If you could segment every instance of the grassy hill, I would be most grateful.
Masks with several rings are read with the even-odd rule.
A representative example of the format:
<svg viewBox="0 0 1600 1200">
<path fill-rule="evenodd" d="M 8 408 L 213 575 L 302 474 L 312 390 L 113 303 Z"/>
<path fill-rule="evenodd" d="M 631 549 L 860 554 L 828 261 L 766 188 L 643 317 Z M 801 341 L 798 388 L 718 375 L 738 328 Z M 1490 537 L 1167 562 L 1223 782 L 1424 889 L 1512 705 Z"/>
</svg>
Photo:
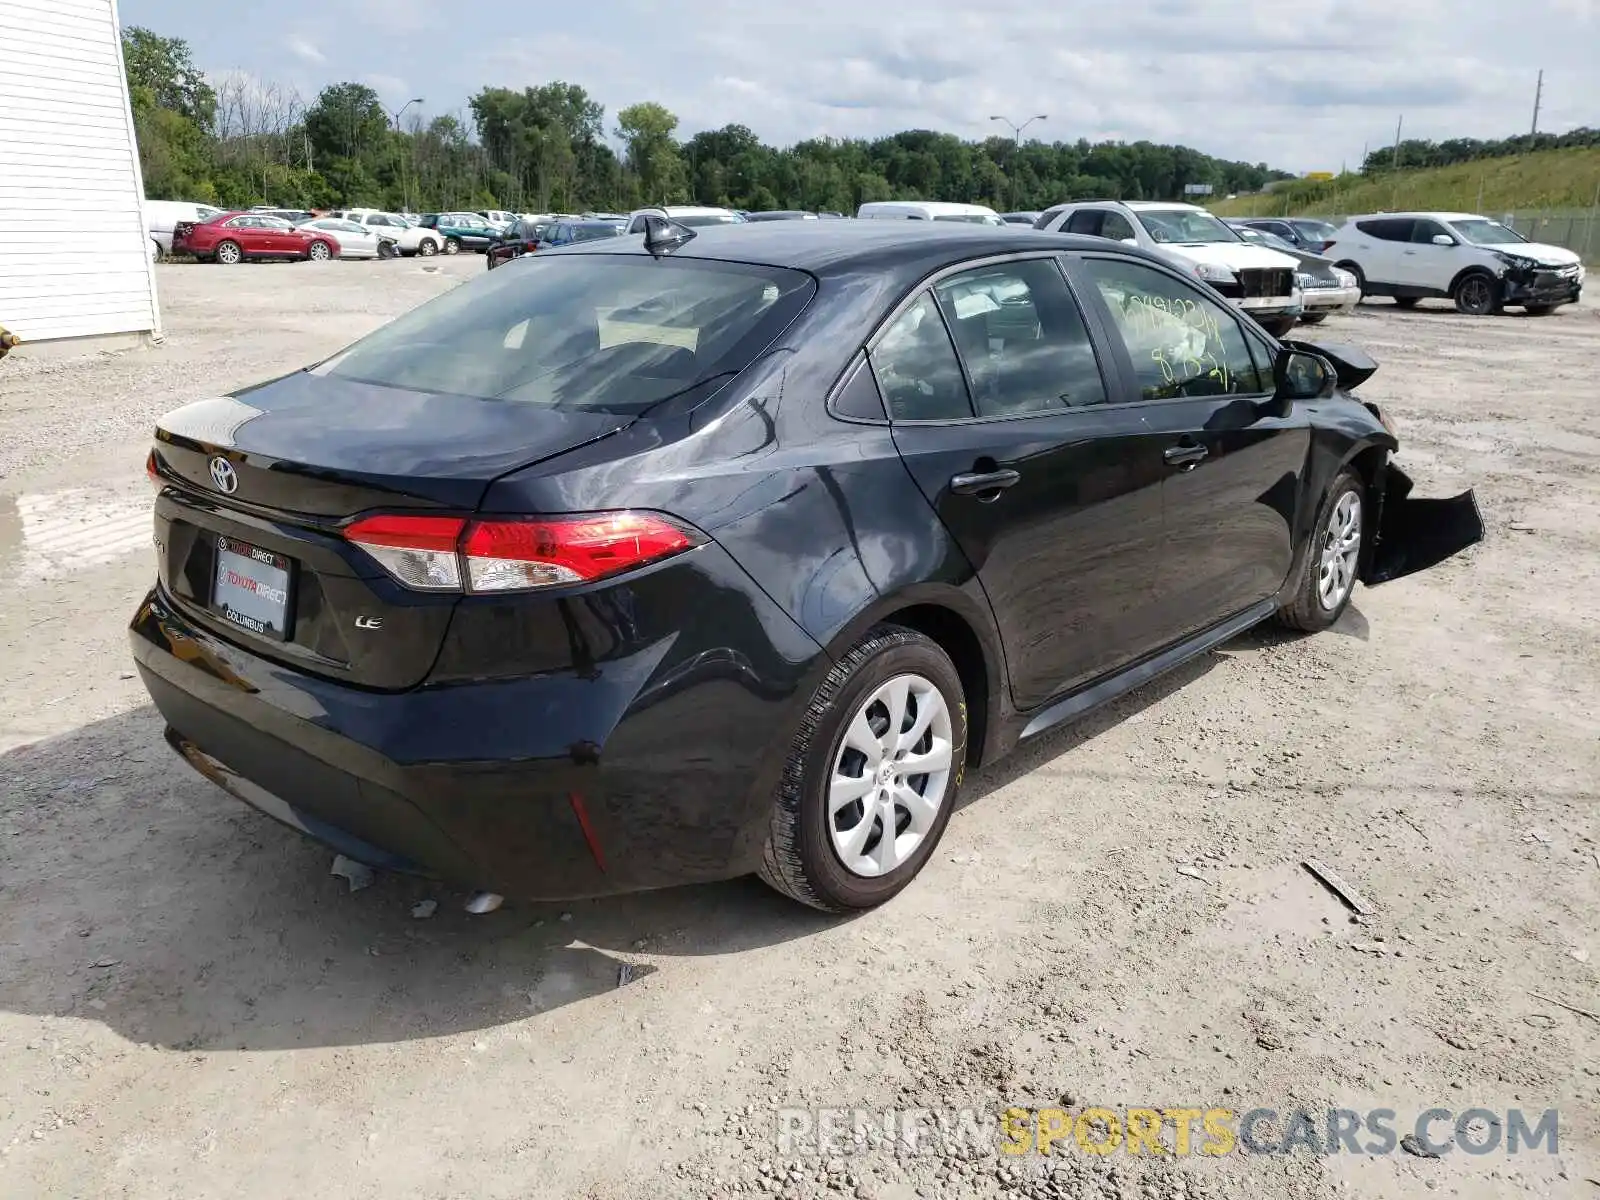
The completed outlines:
<svg viewBox="0 0 1600 1200">
<path fill-rule="evenodd" d="M 1219 201 L 1210 206 L 1222 216 L 1338 215 L 1385 210 L 1455 210 L 1493 214 L 1534 209 L 1590 209 L 1600 185 L 1600 146 L 1543 151 L 1525 155 L 1487 159 L 1372 178 L 1350 173 L 1322 183 L 1299 180 L 1282 184 L 1272 192 Z"/>
</svg>

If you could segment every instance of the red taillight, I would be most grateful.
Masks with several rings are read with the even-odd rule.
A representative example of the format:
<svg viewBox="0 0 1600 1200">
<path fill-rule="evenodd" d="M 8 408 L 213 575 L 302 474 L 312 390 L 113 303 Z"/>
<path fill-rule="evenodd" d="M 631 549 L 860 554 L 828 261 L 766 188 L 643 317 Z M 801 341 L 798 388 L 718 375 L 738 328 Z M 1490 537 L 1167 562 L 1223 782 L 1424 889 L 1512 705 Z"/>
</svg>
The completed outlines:
<svg viewBox="0 0 1600 1200">
<path fill-rule="evenodd" d="M 159 491 L 164 486 L 160 475 L 156 456 L 153 448 L 148 454 L 145 466 L 147 477 L 151 485 Z"/>
<path fill-rule="evenodd" d="M 374 516 L 357 521 L 345 529 L 345 539 L 361 547 L 401 583 L 414 589 L 433 591 L 460 591 L 462 578 L 456 549 L 466 522 L 458 517 L 396 515 Z"/>
<path fill-rule="evenodd" d="M 534 241 L 525 242 L 525 248 L 526 252 L 531 253 L 537 251 L 538 247 L 538 242 Z"/>
<path fill-rule="evenodd" d="M 618 512 L 576 516 L 468 522 L 462 518 L 389 514 L 365 518 L 346 528 L 346 539 L 364 549 L 401 583 L 420 590 L 488 592 L 519 591 L 595 581 L 676 554 L 700 544 L 699 535 L 660 515 L 636 512 Z"/>
</svg>

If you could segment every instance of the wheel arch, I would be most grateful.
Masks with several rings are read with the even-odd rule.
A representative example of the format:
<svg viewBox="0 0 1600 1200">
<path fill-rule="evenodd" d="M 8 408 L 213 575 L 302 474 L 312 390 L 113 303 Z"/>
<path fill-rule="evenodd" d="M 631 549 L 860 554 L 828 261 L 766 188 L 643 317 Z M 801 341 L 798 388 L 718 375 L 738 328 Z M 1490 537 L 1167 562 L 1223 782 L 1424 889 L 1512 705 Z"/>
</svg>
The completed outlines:
<svg viewBox="0 0 1600 1200">
<path fill-rule="evenodd" d="M 912 629 L 938 644 L 951 659 L 964 688 L 968 722 L 967 765 L 975 768 L 990 760 L 996 752 L 991 742 L 1003 719 L 1000 707 L 1006 695 L 1005 666 L 992 620 L 959 588 L 918 589 L 870 607 L 845 626 L 825 648 L 834 661 L 841 657 L 875 625 L 892 624 Z"/>
<path fill-rule="evenodd" d="M 1448 290 L 1448 295 L 1453 298 L 1460 283 L 1471 275 L 1481 275 L 1485 277 L 1498 287 L 1501 281 L 1499 277 L 1489 268 L 1481 264 L 1471 264 L 1458 271 L 1451 281 Z"/>
</svg>

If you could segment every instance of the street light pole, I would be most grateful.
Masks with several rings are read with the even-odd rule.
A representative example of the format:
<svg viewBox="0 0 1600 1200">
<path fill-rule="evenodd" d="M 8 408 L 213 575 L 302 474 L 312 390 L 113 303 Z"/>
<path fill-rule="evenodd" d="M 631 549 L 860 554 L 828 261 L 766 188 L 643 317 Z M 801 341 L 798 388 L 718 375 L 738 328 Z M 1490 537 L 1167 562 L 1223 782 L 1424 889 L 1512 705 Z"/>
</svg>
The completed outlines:
<svg viewBox="0 0 1600 1200">
<path fill-rule="evenodd" d="M 1013 130 L 1016 144 L 1020 148 L 1022 141 L 1022 133 L 1029 126 L 1035 122 L 1046 120 L 1048 115 L 1041 114 L 1030 117 L 1019 125 L 1003 116 L 996 115 L 988 118 L 992 121 L 1002 122 Z"/>
<path fill-rule="evenodd" d="M 400 133 L 400 117 L 413 105 L 419 105 L 425 102 L 422 98 L 413 98 L 391 114 L 395 132 Z M 401 165 L 402 203 L 403 208 L 410 210 L 409 198 L 405 167 L 404 151 L 402 151 Z"/>
</svg>

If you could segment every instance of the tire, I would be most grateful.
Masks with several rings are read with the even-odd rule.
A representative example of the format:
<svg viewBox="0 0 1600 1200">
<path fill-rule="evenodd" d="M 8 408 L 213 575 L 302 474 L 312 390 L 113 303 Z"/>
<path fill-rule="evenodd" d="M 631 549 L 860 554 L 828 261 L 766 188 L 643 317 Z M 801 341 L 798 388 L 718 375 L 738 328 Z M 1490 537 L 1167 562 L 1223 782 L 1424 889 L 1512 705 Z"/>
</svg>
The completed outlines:
<svg viewBox="0 0 1600 1200">
<path fill-rule="evenodd" d="M 1544 316 L 1554 311 L 1557 306 L 1553 304 L 1534 304 L 1524 306 L 1526 313 L 1531 316 Z"/>
<path fill-rule="evenodd" d="M 166 256 L 160 243 L 152 238 L 150 241 L 152 249 L 152 260 L 156 262 L 161 262 Z"/>
<path fill-rule="evenodd" d="M 826 912 L 843 913 L 872 908 L 889 900 L 913 880 L 934 852 L 954 809 L 964 774 L 968 723 L 961 679 L 947 654 L 926 636 L 898 625 L 876 626 L 833 667 L 812 698 L 790 749 L 776 796 L 759 876 L 770 886 L 801 903 Z M 915 757 L 932 754 L 943 769 L 903 778 L 895 774 L 891 758 L 875 773 L 869 757 L 851 745 L 850 731 L 859 725 L 875 748 L 887 734 L 895 683 L 909 684 L 901 732 L 924 716 L 930 721 Z M 894 851 L 902 840 L 919 833 L 910 807 L 886 799 L 886 787 L 925 796 L 937 789 L 936 809 L 919 807 L 923 825 L 918 840 Z M 866 782 L 862 793 L 829 812 L 835 775 Z M 852 832 L 862 828 L 853 865 L 846 866 Z M 897 834 L 893 842 L 884 842 L 885 817 L 894 820 Z M 948 759 L 939 751 L 948 744 Z"/>
<path fill-rule="evenodd" d="M 1322 501 L 1301 568 L 1293 599 L 1276 613 L 1279 623 L 1293 629 L 1317 633 L 1332 626 L 1342 615 L 1352 596 L 1365 549 L 1366 519 L 1366 489 L 1360 477 L 1351 469 L 1345 468 L 1337 476 Z M 1331 589 L 1323 588 L 1324 560 L 1337 529 L 1349 529 L 1352 516 L 1354 529 L 1354 544 L 1343 542 L 1344 550 L 1338 557 L 1349 575 L 1341 574 Z M 1354 513 L 1342 507 L 1346 497 L 1353 497 Z"/>
<path fill-rule="evenodd" d="M 217 245 L 213 253 L 213 259 L 216 263 L 229 266 L 236 265 L 244 259 L 242 249 L 236 242 L 229 240 L 224 240 Z"/>
<path fill-rule="evenodd" d="M 329 261 L 332 255 L 329 245 L 322 241 L 315 241 L 308 247 L 307 256 L 310 261 L 321 262 Z"/>
<path fill-rule="evenodd" d="M 1419 302 L 1419 297 L 1399 296 L 1394 298 L 1396 306 L 1402 309 L 1408 310 L 1416 308 Z"/>
<path fill-rule="evenodd" d="M 430 257 L 435 256 L 438 252 L 438 245 L 434 238 L 425 238 L 420 242 L 416 253 L 425 257 Z"/>
<path fill-rule="evenodd" d="M 459 240 L 453 237 L 446 239 L 444 246 L 443 253 L 451 256 L 459 254 L 461 250 L 461 244 Z"/>
<path fill-rule="evenodd" d="M 1307 325 L 1317 325 L 1323 323 L 1327 318 L 1328 314 L 1324 312 L 1303 314 L 1300 319 L 1301 323 Z"/>
<path fill-rule="evenodd" d="M 381 260 L 392 259 L 399 256 L 399 252 L 395 243 L 387 240 L 380 239 L 378 247 L 377 258 Z"/>
<path fill-rule="evenodd" d="M 1281 339 L 1289 334 L 1294 328 L 1300 318 L 1291 316 L 1292 317 L 1272 317 L 1258 318 L 1258 322 L 1265 331 L 1275 338 Z"/>
<path fill-rule="evenodd" d="M 1480 316 L 1492 314 L 1500 310 L 1499 283 L 1489 273 L 1474 269 L 1458 280 L 1452 290 L 1452 299 L 1458 312 L 1470 316 Z"/>
<path fill-rule="evenodd" d="M 1366 282 L 1364 273 L 1358 265 L 1349 261 L 1344 261 L 1336 264 L 1337 268 L 1347 271 L 1354 276 L 1359 293 L 1358 303 L 1366 297 Z"/>
</svg>

